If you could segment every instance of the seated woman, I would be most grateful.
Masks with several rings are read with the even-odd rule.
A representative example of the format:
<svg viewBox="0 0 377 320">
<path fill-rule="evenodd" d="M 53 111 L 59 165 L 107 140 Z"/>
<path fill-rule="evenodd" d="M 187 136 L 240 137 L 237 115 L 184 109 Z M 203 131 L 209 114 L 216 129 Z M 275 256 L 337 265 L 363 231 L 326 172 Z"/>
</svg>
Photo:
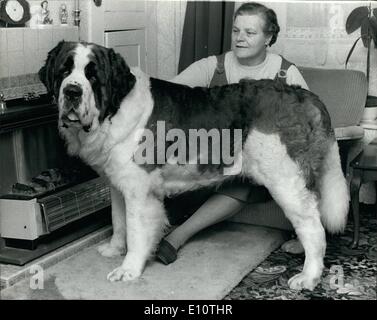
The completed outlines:
<svg viewBox="0 0 377 320">
<path fill-rule="evenodd" d="M 239 82 L 242 78 L 261 79 L 273 79 L 277 78 L 290 85 L 299 85 L 308 90 L 308 86 L 296 66 L 286 60 L 282 56 L 268 52 L 267 48 L 275 43 L 280 29 L 275 12 L 261 4 L 251 2 L 242 4 L 235 12 L 232 33 L 232 42 L 231 51 L 219 56 L 212 56 L 199 60 L 191 65 L 171 81 L 193 87 L 197 86 L 210 87 Z M 244 181 L 237 180 L 234 182 L 225 184 L 219 190 L 211 189 L 200 190 L 185 194 L 176 198 L 167 200 L 167 208 L 169 212 L 180 211 L 192 216 L 169 234 L 161 241 L 156 257 L 166 265 L 176 260 L 179 248 L 196 233 L 207 227 L 231 217 L 238 212 L 249 203 L 266 200 L 267 190 Z M 298 241 L 291 241 L 285 244 L 287 251 L 304 251 Z"/>
</svg>

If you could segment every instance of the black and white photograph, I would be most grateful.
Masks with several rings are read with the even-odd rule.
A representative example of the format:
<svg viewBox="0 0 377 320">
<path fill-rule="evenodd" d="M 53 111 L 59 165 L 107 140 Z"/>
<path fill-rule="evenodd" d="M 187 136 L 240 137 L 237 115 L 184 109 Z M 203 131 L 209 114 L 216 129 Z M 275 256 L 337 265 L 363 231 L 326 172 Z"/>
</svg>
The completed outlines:
<svg viewBox="0 0 377 320">
<path fill-rule="evenodd" d="M 141 300 L 136 315 L 195 318 L 206 316 L 234 317 L 239 301 L 276 300 L 377 300 L 377 1 L 297 1 L 79 0 L 0 0 L 0 300 L 107 300 L 118 301 Z"/>
</svg>

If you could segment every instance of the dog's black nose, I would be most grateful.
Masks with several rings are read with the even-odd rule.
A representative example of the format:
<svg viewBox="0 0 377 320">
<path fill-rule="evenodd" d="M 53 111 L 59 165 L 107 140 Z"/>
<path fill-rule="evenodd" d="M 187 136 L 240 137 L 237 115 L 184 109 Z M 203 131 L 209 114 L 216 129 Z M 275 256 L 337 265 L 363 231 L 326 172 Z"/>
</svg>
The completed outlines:
<svg viewBox="0 0 377 320">
<path fill-rule="evenodd" d="M 81 97 L 83 93 L 83 91 L 81 87 L 77 85 L 69 84 L 63 90 L 64 95 L 68 98 L 68 99 L 73 100 L 77 99 Z"/>
</svg>

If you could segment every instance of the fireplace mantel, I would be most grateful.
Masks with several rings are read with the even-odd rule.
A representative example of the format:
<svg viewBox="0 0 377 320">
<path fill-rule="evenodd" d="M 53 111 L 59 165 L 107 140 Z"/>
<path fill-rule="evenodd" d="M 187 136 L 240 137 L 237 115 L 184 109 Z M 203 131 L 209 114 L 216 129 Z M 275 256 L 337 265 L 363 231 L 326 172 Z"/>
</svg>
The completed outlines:
<svg viewBox="0 0 377 320">
<path fill-rule="evenodd" d="M 27 102 L 21 99 L 12 101 L 7 103 L 7 109 L 0 113 L 0 134 L 8 133 L 17 130 L 49 123 L 56 123 L 58 115 L 58 109 L 56 105 L 50 102 L 47 98 L 43 97 L 39 101 Z"/>
</svg>

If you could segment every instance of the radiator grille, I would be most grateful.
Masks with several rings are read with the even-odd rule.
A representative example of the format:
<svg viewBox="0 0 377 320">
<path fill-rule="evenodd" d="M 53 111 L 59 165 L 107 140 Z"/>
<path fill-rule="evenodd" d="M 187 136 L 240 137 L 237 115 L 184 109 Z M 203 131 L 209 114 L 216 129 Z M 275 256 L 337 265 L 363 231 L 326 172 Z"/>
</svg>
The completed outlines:
<svg viewBox="0 0 377 320">
<path fill-rule="evenodd" d="M 43 198 L 38 199 L 42 209 L 46 224 L 47 231 L 51 232 L 71 222 L 81 218 L 99 210 L 107 207 L 111 205 L 110 189 L 105 179 L 101 178 L 97 178 L 74 186 Z"/>
</svg>

